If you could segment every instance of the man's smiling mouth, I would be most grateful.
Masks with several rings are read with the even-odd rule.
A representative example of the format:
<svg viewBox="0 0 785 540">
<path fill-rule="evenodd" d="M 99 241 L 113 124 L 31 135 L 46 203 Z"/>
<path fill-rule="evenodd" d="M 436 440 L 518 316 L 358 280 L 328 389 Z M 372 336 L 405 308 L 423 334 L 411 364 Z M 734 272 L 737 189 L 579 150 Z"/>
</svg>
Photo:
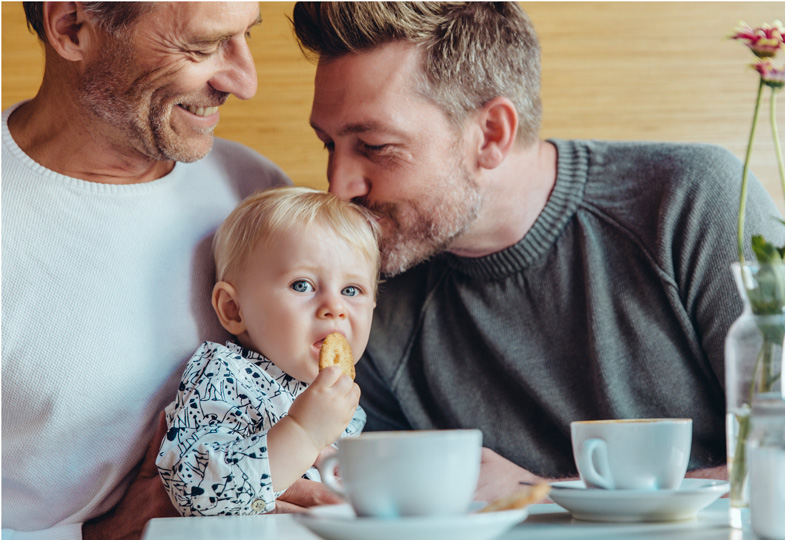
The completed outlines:
<svg viewBox="0 0 785 540">
<path fill-rule="evenodd" d="M 193 106 L 181 104 L 177 105 L 182 108 L 195 115 L 205 117 L 214 114 L 218 111 L 218 106 L 205 107 L 201 106 Z"/>
</svg>

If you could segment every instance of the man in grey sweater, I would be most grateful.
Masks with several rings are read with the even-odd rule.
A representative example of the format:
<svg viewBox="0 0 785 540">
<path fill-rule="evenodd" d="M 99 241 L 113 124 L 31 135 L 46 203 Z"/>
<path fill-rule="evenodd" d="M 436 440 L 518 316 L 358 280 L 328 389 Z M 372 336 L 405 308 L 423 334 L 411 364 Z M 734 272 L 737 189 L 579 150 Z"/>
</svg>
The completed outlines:
<svg viewBox="0 0 785 540">
<path fill-rule="evenodd" d="M 742 308 L 728 267 L 735 258 L 735 232 L 741 164 L 725 150 L 706 145 L 540 140 L 539 46 L 531 24 L 518 3 L 297 3 L 292 22 L 303 49 L 319 56 L 311 124 L 329 152 L 328 176 L 331 191 L 379 212 L 382 229 L 383 270 L 389 279 L 381 286 L 370 342 L 356 376 L 372 429 L 481 428 L 486 446 L 478 498 L 487 499 L 510 492 L 520 480 L 575 476 L 570 440 L 571 420 L 686 416 L 694 421 L 691 474 L 724 475 L 724 337 Z M 745 230 L 779 242 L 784 238 L 775 206 L 758 181 L 752 181 Z"/>
</svg>

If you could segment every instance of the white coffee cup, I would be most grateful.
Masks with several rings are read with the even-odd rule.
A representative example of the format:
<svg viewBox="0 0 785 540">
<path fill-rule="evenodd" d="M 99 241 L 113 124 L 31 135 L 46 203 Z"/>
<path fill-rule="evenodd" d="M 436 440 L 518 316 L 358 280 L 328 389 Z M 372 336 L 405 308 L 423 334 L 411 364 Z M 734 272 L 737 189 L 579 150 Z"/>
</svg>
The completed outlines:
<svg viewBox="0 0 785 540">
<path fill-rule="evenodd" d="M 381 518 L 394 518 L 402 516 L 441 516 L 458 515 L 467 512 L 477 486 L 481 459 L 482 433 L 478 430 L 428 430 L 420 431 L 373 432 L 353 438 L 343 438 L 338 443 L 338 453 L 321 462 L 319 469 L 324 484 L 350 502 L 357 515 Z M 337 462 L 340 480 L 334 475 Z"/>
<path fill-rule="evenodd" d="M 581 478 L 588 488 L 650 490 L 679 488 L 686 472 L 690 455 L 692 436 L 692 419 L 652 419 L 577 421 L 571 423 L 571 433 L 574 458 Z"/>
</svg>

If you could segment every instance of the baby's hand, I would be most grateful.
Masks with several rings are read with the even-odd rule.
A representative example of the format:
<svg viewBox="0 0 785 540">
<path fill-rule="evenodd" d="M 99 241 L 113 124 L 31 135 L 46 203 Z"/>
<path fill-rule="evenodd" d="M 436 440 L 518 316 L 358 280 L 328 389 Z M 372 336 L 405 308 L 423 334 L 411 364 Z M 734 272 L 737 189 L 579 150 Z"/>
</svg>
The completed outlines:
<svg viewBox="0 0 785 540">
<path fill-rule="evenodd" d="M 287 414 L 309 434 L 317 450 L 320 450 L 338 439 L 351 420 L 359 403 L 360 389 L 349 376 L 343 374 L 338 366 L 331 366 L 322 370 L 308 388 L 296 398 Z"/>
</svg>

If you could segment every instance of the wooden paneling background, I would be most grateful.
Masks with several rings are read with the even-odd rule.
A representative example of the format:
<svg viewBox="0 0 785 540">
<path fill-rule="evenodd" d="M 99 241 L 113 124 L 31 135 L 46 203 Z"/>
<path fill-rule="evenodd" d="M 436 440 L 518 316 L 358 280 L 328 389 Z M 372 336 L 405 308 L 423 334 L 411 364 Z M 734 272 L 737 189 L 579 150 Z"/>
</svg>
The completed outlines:
<svg viewBox="0 0 785 540">
<path fill-rule="evenodd" d="M 757 74 L 748 67 L 754 58 L 741 44 L 725 39 L 740 18 L 753 25 L 785 18 L 784 2 L 523 2 L 537 29 L 543 48 L 542 92 L 545 112 L 543 130 L 544 137 L 708 142 L 723 145 L 743 160 L 758 81 Z M 231 98 L 222 109 L 217 135 L 245 143 L 278 163 L 297 184 L 326 188 L 324 151 L 308 125 L 315 66 L 302 58 L 286 16 L 292 13 L 292 2 L 261 2 L 263 24 L 253 32 L 251 41 L 259 77 L 258 96 L 246 102 Z M 42 51 L 26 28 L 20 2 L 2 2 L 2 108 L 35 94 L 42 72 Z M 778 202 L 783 200 L 768 121 L 764 115 L 759 126 L 752 167 Z M 777 121 L 785 140 L 785 98 L 781 98 Z"/>
</svg>

